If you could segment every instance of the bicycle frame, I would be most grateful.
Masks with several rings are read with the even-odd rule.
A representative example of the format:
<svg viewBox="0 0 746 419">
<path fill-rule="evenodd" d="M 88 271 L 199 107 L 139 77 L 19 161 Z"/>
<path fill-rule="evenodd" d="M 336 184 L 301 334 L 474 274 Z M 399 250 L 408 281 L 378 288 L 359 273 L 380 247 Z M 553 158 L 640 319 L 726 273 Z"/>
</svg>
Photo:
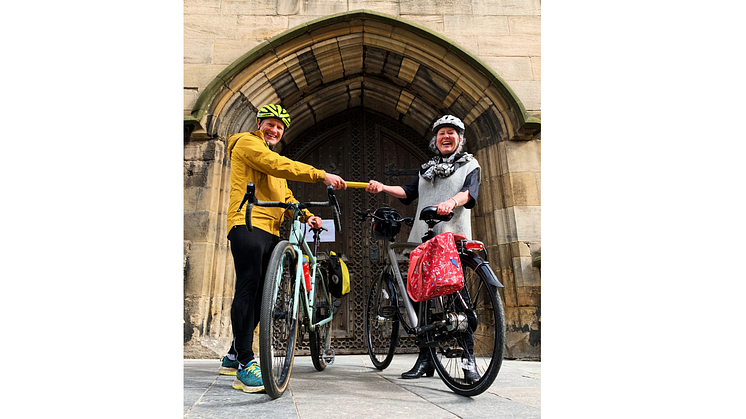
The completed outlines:
<svg viewBox="0 0 746 419">
<path fill-rule="evenodd" d="M 386 250 L 388 257 L 383 268 L 392 271 L 397 283 L 399 292 L 403 294 L 402 299 L 406 310 L 411 322 L 411 326 L 404 321 L 402 323 L 409 334 L 411 329 L 412 331 L 419 323 L 418 315 L 416 314 L 411 300 L 406 292 L 406 285 L 398 265 L 396 255 L 394 249 L 401 248 L 405 249 L 408 248 L 414 249 L 420 244 L 416 243 L 408 242 L 393 243 L 385 241 Z"/>
<path fill-rule="evenodd" d="M 332 321 L 333 314 L 330 310 L 330 316 L 315 323 L 314 312 L 312 309 L 316 295 L 316 275 L 320 271 L 315 253 L 311 251 L 301 232 L 302 224 L 298 218 L 297 208 L 293 208 L 293 221 L 288 240 L 296 252 L 297 258 L 297 262 L 292 313 L 292 318 L 294 322 L 299 314 L 299 306 L 301 287 L 304 289 L 304 297 L 302 300 L 305 310 L 309 317 L 309 326 L 315 330 L 316 328 Z M 311 284 L 310 289 L 306 289 L 306 285 L 303 279 L 303 269 L 302 267 L 304 254 L 308 256 L 309 262 L 309 272 L 311 279 Z M 276 298 L 280 281 L 277 277 L 274 297 Z"/>
</svg>

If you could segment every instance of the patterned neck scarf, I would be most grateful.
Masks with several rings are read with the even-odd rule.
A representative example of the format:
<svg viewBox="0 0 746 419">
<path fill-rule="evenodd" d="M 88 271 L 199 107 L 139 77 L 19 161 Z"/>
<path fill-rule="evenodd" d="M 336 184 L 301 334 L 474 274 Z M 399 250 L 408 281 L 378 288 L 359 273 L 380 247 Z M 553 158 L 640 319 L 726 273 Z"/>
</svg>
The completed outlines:
<svg viewBox="0 0 746 419">
<path fill-rule="evenodd" d="M 434 177 L 445 178 L 453 174 L 461 165 L 470 161 L 475 157 L 468 153 L 453 153 L 448 156 L 436 156 L 426 163 L 421 166 L 420 175 L 426 179 L 432 181 Z"/>
</svg>

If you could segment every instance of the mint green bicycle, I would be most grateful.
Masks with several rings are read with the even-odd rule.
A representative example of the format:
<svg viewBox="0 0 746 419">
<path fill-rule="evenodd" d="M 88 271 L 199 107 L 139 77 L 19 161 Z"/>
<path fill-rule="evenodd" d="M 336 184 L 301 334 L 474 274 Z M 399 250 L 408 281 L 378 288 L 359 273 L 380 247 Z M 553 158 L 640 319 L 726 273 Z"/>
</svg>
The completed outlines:
<svg viewBox="0 0 746 419">
<path fill-rule="evenodd" d="M 279 398 L 287 388 L 292 370 L 296 345 L 299 337 L 298 326 L 301 325 L 300 338 L 308 331 L 311 356 L 314 367 L 320 372 L 335 361 L 335 353 L 330 347 L 333 312 L 332 299 L 325 276 L 327 272 L 317 258 L 320 232 L 326 228 L 313 228 L 313 250 L 305 240 L 301 221 L 302 209 L 314 207 L 332 207 L 336 231 L 341 232 L 339 205 L 332 187 L 327 186 L 328 202 L 298 202 L 258 201 L 254 193 L 254 183 L 249 183 L 244 197 L 239 207 L 239 213 L 244 204 L 248 203 L 245 215 L 246 227 L 252 232 L 251 215 L 253 205 L 284 208 L 292 213 L 292 224 L 288 240 L 279 241 L 271 255 L 263 289 L 259 334 L 260 363 L 262 370 L 262 378 L 266 393 L 274 399 Z M 304 266 L 307 262 L 308 283 L 305 278 Z"/>
</svg>

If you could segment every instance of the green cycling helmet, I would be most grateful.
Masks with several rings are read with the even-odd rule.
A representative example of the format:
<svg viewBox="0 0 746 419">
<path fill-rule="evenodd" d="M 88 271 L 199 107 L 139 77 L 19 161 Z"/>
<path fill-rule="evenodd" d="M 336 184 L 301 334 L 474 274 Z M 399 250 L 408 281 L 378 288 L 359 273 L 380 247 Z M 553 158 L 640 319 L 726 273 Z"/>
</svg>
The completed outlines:
<svg viewBox="0 0 746 419">
<path fill-rule="evenodd" d="M 290 116 L 286 109 L 283 108 L 279 105 L 269 104 L 261 107 L 257 113 L 257 119 L 259 120 L 265 118 L 275 118 L 281 120 L 284 124 L 286 128 L 289 128 L 291 121 Z"/>
</svg>

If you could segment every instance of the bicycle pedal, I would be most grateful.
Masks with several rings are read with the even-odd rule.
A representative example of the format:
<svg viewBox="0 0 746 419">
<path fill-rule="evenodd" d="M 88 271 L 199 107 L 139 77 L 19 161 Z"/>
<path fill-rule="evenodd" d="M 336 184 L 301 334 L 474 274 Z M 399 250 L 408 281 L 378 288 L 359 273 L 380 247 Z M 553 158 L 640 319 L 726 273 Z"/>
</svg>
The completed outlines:
<svg viewBox="0 0 746 419">
<path fill-rule="evenodd" d="M 334 363 L 335 357 L 335 353 L 333 349 L 329 348 L 330 349 L 325 350 L 322 355 L 322 359 L 326 365 L 330 365 Z"/>
</svg>

